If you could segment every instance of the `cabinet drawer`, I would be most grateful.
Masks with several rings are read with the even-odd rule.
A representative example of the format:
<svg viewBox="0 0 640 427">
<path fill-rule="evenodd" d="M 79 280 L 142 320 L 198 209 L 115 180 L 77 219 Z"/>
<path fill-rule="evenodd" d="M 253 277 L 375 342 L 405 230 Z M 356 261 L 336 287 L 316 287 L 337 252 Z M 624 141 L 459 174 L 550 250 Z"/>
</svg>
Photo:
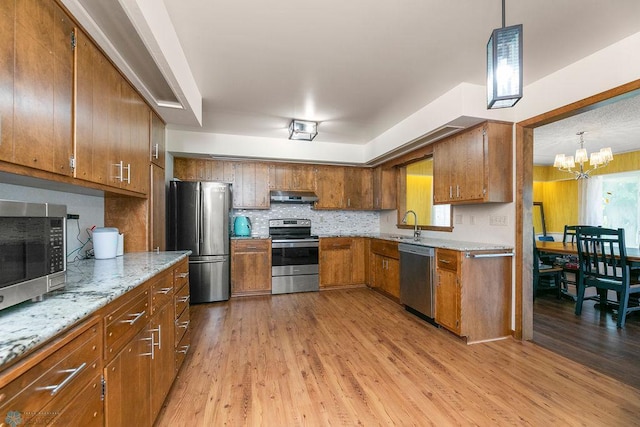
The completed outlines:
<svg viewBox="0 0 640 427">
<path fill-rule="evenodd" d="M 184 284 L 188 283 L 189 279 L 189 266 L 187 260 L 183 260 L 174 270 L 174 289 L 176 290 L 181 288 Z"/>
<path fill-rule="evenodd" d="M 50 424 L 54 426 L 62 425 L 67 426 L 90 427 L 100 427 L 104 425 L 104 406 L 102 398 L 102 376 L 98 375 L 80 392 L 72 404 L 68 406 L 61 411 L 53 404 L 43 410 L 44 413 L 48 413 L 55 417 Z"/>
<path fill-rule="evenodd" d="M 353 239 L 349 237 L 341 237 L 337 238 L 326 238 L 320 239 L 320 250 L 350 250 L 352 245 Z"/>
<path fill-rule="evenodd" d="M 59 415 L 62 408 L 69 407 L 75 409 L 79 403 L 75 400 L 80 396 L 82 389 L 102 372 L 101 357 L 101 332 L 97 317 L 91 326 L 67 343 L 45 356 L 46 348 L 43 353 L 37 354 L 23 362 L 28 366 L 34 366 L 9 382 L 0 389 L 0 412 L 4 415 L 11 411 L 21 412 L 22 421 L 25 425 L 50 423 L 53 417 Z M 87 326 L 83 325 L 68 334 L 73 334 Z M 0 384 L 4 384 L 4 378 L 0 378 Z"/>
<path fill-rule="evenodd" d="M 232 240 L 232 250 L 236 252 L 268 252 L 270 249 L 270 239 L 244 239 L 242 240 Z"/>
<path fill-rule="evenodd" d="M 446 250 L 442 249 L 438 249 L 436 252 L 437 264 L 437 268 L 442 269 L 448 270 L 453 272 L 457 272 L 458 268 L 458 264 L 459 254 L 457 251 Z"/>
<path fill-rule="evenodd" d="M 172 301 L 174 288 L 173 285 L 173 275 L 164 273 L 157 280 L 152 283 L 150 288 L 151 294 L 152 314 L 154 314 L 159 308 Z"/>
<path fill-rule="evenodd" d="M 371 240 L 371 252 L 381 255 L 396 259 L 399 259 L 398 246 L 397 242 L 390 242 L 382 240 L 376 239 Z"/>
<path fill-rule="evenodd" d="M 177 290 L 174 295 L 175 303 L 175 319 L 177 320 L 189 306 L 190 293 L 189 284 L 187 283 Z"/>
<path fill-rule="evenodd" d="M 187 329 L 184 335 L 181 340 L 178 344 L 175 349 L 175 365 L 176 373 L 180 369 L 188 352 L 190 348 L 190 329 Z"/>
<path fill-rule="evenodd" d="M 178 319 L 175 322 L 175 341 L 174 345 L 178 346 L 178 344 L 182 339 L 185 334 L 189 329 L 190 321 L 190 314 L 188 309 L 185 309 Z"/>
<path fill-rule="evenodd" d="M 117 354 L 119 350 L 139 332 L 149 320 L 149 291 L 145 290 L 135 297 L 119 306 L 118 308 L 105 317 L 105 359 L 108 360 Z"/>
</svg>

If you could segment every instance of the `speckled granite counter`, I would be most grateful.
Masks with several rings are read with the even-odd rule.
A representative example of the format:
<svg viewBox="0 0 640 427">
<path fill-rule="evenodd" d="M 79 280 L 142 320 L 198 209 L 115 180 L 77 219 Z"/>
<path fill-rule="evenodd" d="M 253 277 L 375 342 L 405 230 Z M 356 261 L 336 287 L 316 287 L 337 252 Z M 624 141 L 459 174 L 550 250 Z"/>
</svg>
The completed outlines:
<svg viewBox="0 0 640 427">
<path fill-rule="evenodd" d="M 322 235 L 319 237 L 362 237 L 375 238 L 403 243 L 412 244 L 437 248 L 449 249 L 466 252 L 475 251 L 508 251 L 513 249 L 513 246 L 476 242 L 451 240 L 445 239 L 438 239 L 426 237 L 422 237 L 416 242 L 412 236 L 397 234 L 392 234 L 382 233 L 378 234 L 372 233 L 373 234 L 341 235 Z"/>
<path fill-rule="evenodd" d="M 0 370 L 8 363 L 48 340 L 60 332 L 103 307 L 111 301 L 188 256 L 189 251 L 161 252 L 130 253 L 116 259 L 102 260 L 83 260 L 69 265 L 67 271 L 67 283 L 65 288 L 45 295 L 44 300 L 39 302 L 28 301 L 0 311 Z"/>
</svg>

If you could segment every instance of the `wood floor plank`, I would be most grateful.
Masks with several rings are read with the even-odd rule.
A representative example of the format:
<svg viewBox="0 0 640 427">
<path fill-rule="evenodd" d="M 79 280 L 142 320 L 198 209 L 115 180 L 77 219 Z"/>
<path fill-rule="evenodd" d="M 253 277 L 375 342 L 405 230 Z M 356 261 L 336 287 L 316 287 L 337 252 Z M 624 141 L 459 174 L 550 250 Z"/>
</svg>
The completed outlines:
<svg viewBox="0 0 640 427">
<path fill-rule="evenodd" d="M 523 343 L 510 339 L 468 346 L 460 339 L 415 317 L 387 298 L 366 288 L 311 293 L 237 298 L 227 302 L 191 306 L 192 348 L 157 421 L 157 426 L 272 426 L 413 425 L 632 425 L 640 412 L 640 391 L 532 343 Z"/>
</svg>

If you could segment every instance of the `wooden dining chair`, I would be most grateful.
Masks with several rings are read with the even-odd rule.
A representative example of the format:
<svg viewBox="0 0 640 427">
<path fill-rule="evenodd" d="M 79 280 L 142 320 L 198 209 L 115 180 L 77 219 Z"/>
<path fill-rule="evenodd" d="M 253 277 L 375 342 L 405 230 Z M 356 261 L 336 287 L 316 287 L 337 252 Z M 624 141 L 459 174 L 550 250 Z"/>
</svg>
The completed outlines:
<svg viewBox="0 0 640 427">
<path fill-rule="evenodd" d="M 569 285 L 573 285 L 576 286 L 577 281 L 578 265 L 576 261 L 574 263 L 570 256 L 567 261 L 563 264 L 562 283 L 562 293 L 574 299 L 575 301 L 577 294 L 572 294 L 569 290 Z M 563 244 L 575 244 L 576 240 L 576 232 L 581 227 L 586 227 L 583 225 L 565 225 L 563 235 Z M 573 278 L 571 280 L 568 275 L 569 273 Z"/>
<path fill-rule="evenodd" d="M 598 291 L 601 310 L 605 309 L 608 303 L 608 290 L 616 291 L 618 298 L 618 309 L 617 328 L 624 327 L 626 317 L 629 312 L 640 310 L 640 306 L 629 307 L 629 295 L 640 293 L 640 283 L 631 279 L 630 268 L 627 260 L 624 236 L 624 229 L 610 229 L 598 227 L 580 227 L 576 234 L 579 262 L 576 309 L 574 314 L 581 315 L 582 305 L 585 298 L 585 290 L 590 287 L 595 287 Z"/>
<path fill-rule="evenodd" d="M 557 291 L 557 297 L 561 298 L 561 278 L 563 270 L 561 267 L 555 267 L 557 266 L 543 264 L 540 260 L 540 255 L 535 243 L 535 239 L 534 238 L 533 253 L 533 295 L 534 299 L 540 287 L 541 278 L 549 278 L 553 280 L 555 290 Z"/>
</svg>

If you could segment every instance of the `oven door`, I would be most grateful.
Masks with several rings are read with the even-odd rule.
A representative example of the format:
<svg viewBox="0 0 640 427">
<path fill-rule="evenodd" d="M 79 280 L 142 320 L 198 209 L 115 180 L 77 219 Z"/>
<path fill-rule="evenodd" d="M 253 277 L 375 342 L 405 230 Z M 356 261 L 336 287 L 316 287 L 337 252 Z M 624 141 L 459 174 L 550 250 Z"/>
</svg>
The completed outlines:
<svg viewBox="0 0 640 427">
<path fill-rule="evenodd" d="M 318 270 L 319 242 L 316 240 L 295 239 L 297 240 L 277 241 L 272 241 L 272 274 L 275 276 L 279 275 L 302 274 L 317 274 Z"/>
</svg>

